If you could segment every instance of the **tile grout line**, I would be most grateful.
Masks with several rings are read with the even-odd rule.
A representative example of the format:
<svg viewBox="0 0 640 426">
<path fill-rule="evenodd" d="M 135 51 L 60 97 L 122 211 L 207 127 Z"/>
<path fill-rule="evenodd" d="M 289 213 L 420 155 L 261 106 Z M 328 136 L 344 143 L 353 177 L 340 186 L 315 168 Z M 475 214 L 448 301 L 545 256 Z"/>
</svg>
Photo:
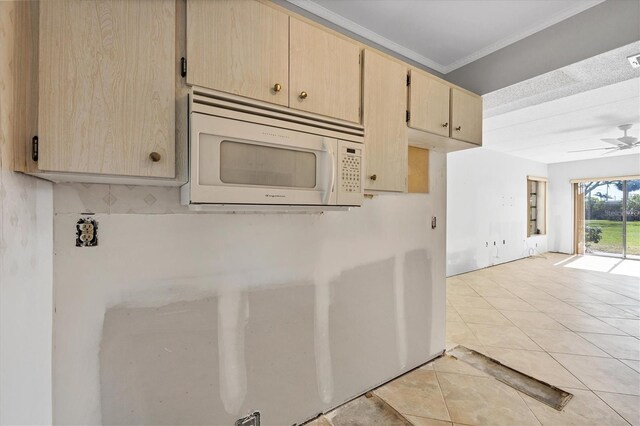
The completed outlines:
<svg viewBox="0 0 640 426">
<path fill-rule="evenodd" d="M 515 329 L 516 328 L 522 333 L 538 347 L 543 351 L 545 350 L 518 327 L 514 325 Z M 483 346 L 487 346 L 491 347 L 491 345 L 487 345 L 481 342 L 480 341 L 478 337 L 474 331 L 471 327 L 468 327 L 468 323 L 465 322 L 465 323 L 474 336 Z M 507 349 L 516 349 L 529 350 L 531 349 L 521 348 L 504 348 Z M 484 324 L 478 324 L 481 325 L 486 325 Z"/>
<path fill-rule="evenodd" d="M 566 371 L 587 389 L 591 390 L 587 385 L 570 371 L 561 363 L 554 357 L 545 349 L 541 347 L 534 341 L 535 344 L 540 347 L 541 350 L 535 352 L 544 352 L 554 360 L 560 367 Z M 464 323 L 478 341 L 480 342 L 477 336 L 473 330 L 468 325 L 463 319 Z M 526 333 L 517 326 L 516 326 L 523 334 L 527 335 L 527 337 L 533 341 Z M 516 350 L 520 350 L 533 351 L 522 348 L 523 349 L 515 349 Z M 483 346 L 487 346 L 492 347 L 492 346 L 483 344 Z M 513 349 L 515 348 L 501 348 L 504 349 Z M 607 357 L 601 357 L 605 359 L 610 359 Z M 576 355 L 574 354 L 565 354 L 568 355 Z M 558 353 L 564 354 L 561 352 L 555 352 Z"/>
<path fill-rule="evenodd" d="M 557 352 L 548 353 L 552 358 L 573 376 L 581 383 L 585 386 L 587 390 L 591 391 L 593 393 L 599 392 L 612 393 L 629 396 L 636 396 L 640 397 L 640 395 L 628 394 L 618 392 L 614 392 L 594 389 L 589 386 L 581 380 L 565 367 L 557 358 L 553 356 L 554 353 L 557 354 L 575 356 L 579 356 L 583 357 L 594 358 L 611 359 L 615 360 L 629 368 L 632 368 L 625 364 L 619 359 L 611 357 L 612 358 L 595 357 L 586 355 L 568 354 L 561 353 Z"/>
<path fill-rule="evenodd" d="M 618 337 L 633 338 L 640 341 L 640 336 L 636 336 L 606 321 L 605 318 L 634 321 L 640 319 L 633 310 L 634 304 L 629 304 L 628 309 L 623 309 L 613 304 L 591 296 L 591 291 L 598 292 L 602 290 L 629 299 L 634 299 L 624 293 L 628 291 L 616 291 L 616 287 L 610 288 L 615 282 L 602 282 L 601 274 L 596 271 L 582 271 L 578 272 L 563 270 L 563 272 L 570 272 L 560 280 L 544 277 L 540 281 L 545 287 L 539 287 L 532 282 L 515 280 L 515 284 L 523 288 L 532 287 L 532 294 L 539 292 L 541 297 L 548 297 L 550 303 L 558 303 L 576 310 L 572 313 L 577 316 L 582 316 L 586 319 L 608 326 L 618 334 L 611 334 L 611 332 L 594 332 L 588 327 L 578 327 L 585 331 L 577 331 L 555 319 L 550 313 L 542 310 L 527 301 L 536 299 L 533 297 L 527 299 L 509 290 L 509 288 L 500 284 L 501 280 L 497 276 L 480 275 L 481 279 L 475 280 L 472 271 L 461 276 L 461 282 L 479 295 L 480 299 L 489 304 L 491 308 L 503 316 L 521 332 L 535 343 L 541 349 L 537 350 L 504 347 L 508 350 L 523 350 L 529 352 L 538 352 L 545 353 L 559 368 L 583 387 L 588 392 L 596 395 L 599 400 L 616 415 L 623 419 L 625 424 L 630 422 L 595 392 L 600 392 L 635 397 L 639 395 L 616 392 L 595 390 L 581 380 L 552 354 L 573 356 L 585 358 L 613 359 L 636 373 L 640 373 L 632 365 L 628 365 L 619 358 L 612 355 L 609 350 L 585 338 L 582 334 L 594 334 L 598 336 L 606 335 L 614 338 Z M 482 288 L 483 284 L 472 285 L 474 281 L 480 283 L 494 284 L 513 296 L 515 300 L 519 300 L 531 305 L 534 311 L 513 310 L 519 312 L 541 313 L 557 323 L 561 329 L 556 330 L 568 332 L 590 346 L 601 351 L 602 355 L 592 355 L 558 352 L 549 352 L 538 344 L 519 326 L 498 308 L 489 302 L 487 298 L 502 296 L 485 296 L 479 293 L 476 288 Z M 486 345 L 479 340 L 477 334 L 470 325 L 477 324 L 499 328 L 501 324 L 485 324 L 467 320 L 459 313 L 466 309 L 483 309 L 470 307 L 458 308 L 451 303 L 453 309 L 459 314 L 462 324 L 482 347 L 493 348 L 503 348 L 499 346 Z M 619 311 L 624 316 L 620 318 L 605 316 L 598 316 L 598 312 L 590 308 L 589 304 L 602 307 L 607 310 L 613 310 L 614 314 Z M 577 297 L 569 297 L 567 292 L 571 291 L 580 292 L 579 283 L 587 281 L 586 287 L 588 300 L 584 301 Z M 559 292 L 551 293 L 553 285 L 558 285 L 561 294 L 565 294 L 565 299 L 558 297 Z M 525 401 L 523 401 L 540 424 L 541 422 Z M 509 273 L 511 268 L 500 268 Z M 600 284 L 594 284 L 592 280 L 598 280 Z M 639 361 L 630 360 L 630 364 L 634 364 Z M 576 281 L 576 285 L 572 286 L 571 281 Z M 620 288 L 629 288 L 624 280 L 625 287 Z M 612 315 L 605 311 L 604 315 Z M 559 315 L 564 312 L 554 312 Z M 518 392 L 521 399 L 524 397 Z M 514 290 L 518 287 L 510 287 Z M 539 327 L 528 327 L 537 329 Z M 500 267 L 505 265 L 495 265 Z M 538 330 L 548 330 L 542 328 Z"/>
<path fill-rule="evenodd" d="M 522 350 L 532 352 L 541 352 L 546 354 L 554 360 L 559 366 L 573 377 L 587 389 L 591 390 L 587 385 L 570 371 L 558 360 L 554 357 L 547 351 L 543 348 L 539 351 L 529 350 L 525 349 L 507 348 L 486 345 L 486 346 L 493 347 L 501 349 L 516 350 Z M 554 352 L 557 353 L 567 355 L 576 355 L 574 354 L 567 354 L 560 352 Z M 611 357 L 600 357 L 604 359 L 608 359 Z M 474 331 L 470 329 L 472 333 Z M 521 330 L 523 333 L 525 332 Z"/>
<path fill-rule="evenodd" d="M 449 419 L 452 424 L 454 423 L 445 397 L 442 388 L 438 375 L 438 373 L 435 369 L 435 365 L 434 367 L 434 373 L 438 387 L 439 390 L 447 412 Z"/>
<path fill-rule="evenodd" d="M 619 360 L 625 358 L 619 358 L 613 355 L 605 349 L 600 346 L 596 343 L 590 341 L 580 335 L 581 338 L 590 343 L 609 355 L 612 358 Z M 600 335 L 616 337 L 629 337 L 633 338 L 633 336 L 625 336 L 606 334 L 598 334 Z M 596 333 L 581 332 L 584 334 L 594 334 Z M 578 334 L 577 331 L 576 334 Z"/>
<path fill-rule="evenodd" d="M 521 392 L 516 389 L 514 389 L 519 397 L 520 399 L 527 408 L 529 411 L 540 425 L 540 426 L 544 426 L 542 422 L 531 408 L 522 395 Z"/>
<path fill-rule="evenodd" d="M 630 422 L 620 413 L 613 407 L 602 398 L 598 394 L 597 392 L 592 390 L 591 392 L 606 405 L 622 419 L 626 422 L 631 426 L 633 426 L 631 422 Z M 604 391 L 599 391 L 602 392 Z M 621 394 L 624 395 L 626 394 Z"/>
</svg>

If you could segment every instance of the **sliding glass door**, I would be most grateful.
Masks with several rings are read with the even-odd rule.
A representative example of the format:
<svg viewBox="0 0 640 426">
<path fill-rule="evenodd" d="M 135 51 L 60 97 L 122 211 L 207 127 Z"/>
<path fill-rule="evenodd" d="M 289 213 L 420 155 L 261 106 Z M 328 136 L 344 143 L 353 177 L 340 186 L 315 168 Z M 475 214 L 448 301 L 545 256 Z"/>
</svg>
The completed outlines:
<svg viewBox="0 0 640 426">
<path fill-rule="evenodd" d="M 577 184 L 576 199 L 576 241 L 579 253 L 636 258 L 640 258 L 640 180 L 604 180 Z"/>
<path fill-rule="evenodd" d="M 625 190 L 626 200 L 625 204 L 626 206 L 626 225 L 625 229 L 626 243 L 626 257 L 640 259 L 640 179 L 636 180 L 627 180 L 626 183 L 626 192 Z"/>
</svg>

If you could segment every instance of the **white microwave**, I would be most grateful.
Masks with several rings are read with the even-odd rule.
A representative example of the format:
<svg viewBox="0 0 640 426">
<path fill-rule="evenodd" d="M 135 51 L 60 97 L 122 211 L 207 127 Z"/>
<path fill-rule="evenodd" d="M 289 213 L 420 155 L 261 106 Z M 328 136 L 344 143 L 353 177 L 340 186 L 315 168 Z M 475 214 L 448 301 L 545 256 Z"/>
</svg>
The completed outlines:
<svg viewBox="0 0 640 426">
<path fill-rule="evenodd" d="M 196 209 L 222 205 L 230 209 L 257 209 L 261 206 L 317 207 L 329 210 L 333 207 L 346 207 L 361 206 L 363 199 L 364 147 L 358 126 L 332 123 L 326 119 L 310 120 L 308 115 L 292 115 L 291 111 L 280 107 L 259 105 L 261 114 L 256 114 L 256 104 L 238 104 L 234 96 L 206 91 L 206 103 L 192 102 L 189 123 L 189 182 L 182 189 L 182 202 Z M 204 94 L 197 89 L 193 97 L 196 101 Z M 233 109 L 226 105 L 231 97 L 235 101 Z"/>
</svg>

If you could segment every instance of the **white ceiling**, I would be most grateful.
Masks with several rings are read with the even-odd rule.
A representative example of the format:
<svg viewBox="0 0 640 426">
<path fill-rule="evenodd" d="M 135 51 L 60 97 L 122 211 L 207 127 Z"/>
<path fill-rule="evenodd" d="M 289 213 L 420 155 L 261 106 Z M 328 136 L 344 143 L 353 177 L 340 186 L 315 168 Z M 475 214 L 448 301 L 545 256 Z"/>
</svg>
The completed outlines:
<svg viewBox="0 0 640 426">
<path fill-rule="evenodd" d="M 445 74 L 598 4 L 605 0 L 391 0 L 286 0 L 335 24 L 439 72 Z"/>
<path fill-rule="evenodd" d="M 634 124 L 628 135 L 639 138 L 640 128 L 640 69 L 633 69 L 625 58 L 640 51 L 640 41 L 638 41 L 516 84 L 483 96 L 484 109 L 483 144 L 486 148 L 545 163 L 553 163 L 598 158 L 606 152 L 606 156 L 637 154 L 640 169 L 640 148 L 611 152 L 601 150 L 571 153 L 570 151 L 612 147 L 601 138 L 618 138 L 624 134 L 616 127 L 623 124 Z"/>
<path fill-rule="evenodd" d="M 628 80 L 494 116 L 484 119 L 483 144 L 486 148 L 545 163 L 553 163 L 598 158 L 607 152 L 606 156 L 638 155 L 638 166 L 640 171 L 640 148 L 610 152 L 604 151 L 568 152 L 576 150 L 611 147 L 608 143 L 599 140 L 603 138 L 618 138 L 624 134 L 616 126 L 623 124 L 630 123 L 635 125 L 629 132 L 629 136 L 639 137 L 640 123 L 640 78 L 636 77 Z"/>
</svg>

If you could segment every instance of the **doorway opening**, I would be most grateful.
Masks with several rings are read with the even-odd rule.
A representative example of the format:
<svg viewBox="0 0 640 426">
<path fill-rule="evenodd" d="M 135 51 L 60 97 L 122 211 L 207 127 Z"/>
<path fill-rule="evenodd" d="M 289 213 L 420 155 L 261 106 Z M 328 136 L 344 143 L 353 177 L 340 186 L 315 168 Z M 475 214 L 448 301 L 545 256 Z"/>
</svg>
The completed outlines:
<svg viewBox="0 0 640 426">
<path fill-rule="evenodd" d="M 614 179 L 609 180 L 605 179 L 578 182 L 574 183 L 575 219 L 575 253 L 580 254 L 621 257 L 621 258 L 640 259 L 640 179 Z"/>
</svg>

